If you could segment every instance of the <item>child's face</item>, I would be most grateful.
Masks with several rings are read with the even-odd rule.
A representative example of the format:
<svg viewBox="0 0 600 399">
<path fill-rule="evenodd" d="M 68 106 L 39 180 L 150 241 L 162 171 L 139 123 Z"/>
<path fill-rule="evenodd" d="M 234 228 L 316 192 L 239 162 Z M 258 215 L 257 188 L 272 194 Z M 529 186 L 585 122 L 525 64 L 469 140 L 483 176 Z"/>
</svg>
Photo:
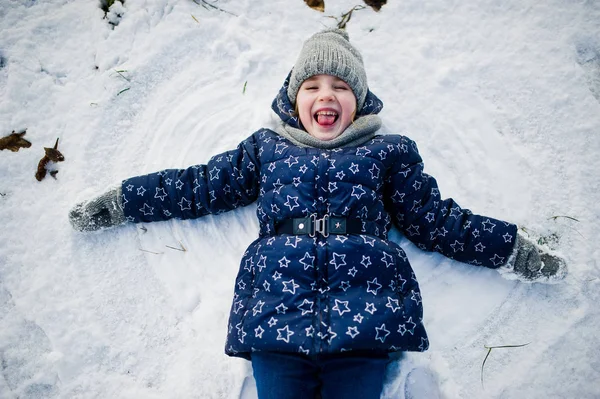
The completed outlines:
<svg viewBox="0 0 600 399">
<path fill-rule="evenodd" d="M 309 134 L 317 139 L 326 141 L 334 139 L 344 132 L 353 120 L 356 109 L 357 100 L 349 85 L 337 77 L 329 75 L 316 75 L 304 81 L 300 87 L 296 100 L 300 121 Z"/>
</svg>

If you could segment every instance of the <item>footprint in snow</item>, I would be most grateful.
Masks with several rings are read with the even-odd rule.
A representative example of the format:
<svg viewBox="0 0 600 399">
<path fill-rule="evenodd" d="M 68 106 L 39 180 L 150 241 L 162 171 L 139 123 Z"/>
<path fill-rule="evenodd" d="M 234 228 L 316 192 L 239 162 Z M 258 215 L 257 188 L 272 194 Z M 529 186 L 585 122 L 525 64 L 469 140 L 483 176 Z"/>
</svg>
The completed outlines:
<svg viewBox="0 0 600 399">
<path fill-rule="evenodd" d="M 50 340 L 40 326 L 22 316 L 15 305 L 10 292 L 0 285 L 0 397 L 7 398 L 31 399 L 36 398 L 53 398 L 58 396 L 59 392 L 58 384 L 60 380 L 48 356 L 52 350 Z"/>
<path fill-rule="evenodd" d="M 584 70 L 589 88 L 594 97 L 600 102 L 600 44 L 589 40 L 580 42 L 576 47 L 577 55 L 577 61 Z"/>
</svg>

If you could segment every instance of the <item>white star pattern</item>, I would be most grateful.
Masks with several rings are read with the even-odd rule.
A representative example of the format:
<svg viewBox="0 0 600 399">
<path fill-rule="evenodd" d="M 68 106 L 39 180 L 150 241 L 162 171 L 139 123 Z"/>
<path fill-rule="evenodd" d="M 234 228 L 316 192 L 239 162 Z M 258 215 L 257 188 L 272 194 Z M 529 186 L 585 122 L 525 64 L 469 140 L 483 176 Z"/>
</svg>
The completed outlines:
<svg viewBox="0 0 600 399">
<path fill-rule="evenodd" d="M 349 307 L 348 308 L 349 301 L 341 301 L 337 299 L 335 299 L 335 305 L 331 309 L 338 312 L 340 316 L 344 314 L 345 312 L 349 312 L 351 311 Z M 343 307 L 342 309 L 340 306 L 341 304 Z"/>
<path fill-rule="evenodd" d="M 339 267 L 346 265 L 345 259 L 346 255 L 347 254 L 341 254 L 341 255 L 334 252 L 333 255 L 333 259 L 328 263 L 333 264 L 336 270 L 340 268 Z"/>
<path fill-rule="evenodd" d="M 383 344 L 385 340 L 390 333 L 391 332 L 387 330 L 385 324 L 383 324 L 379 327 L 377 327 L 375 328 L 376 332 L 376 340 L 380 340 Z"/>
<path fill-rule="evenodd" d="M 304 266 L 304 270 L 307 270 L 314 267 L 313 265 L 314 263 L 315 257 L 310 255 L 307 251 L 299 262 Z"/>
<path fill-rule="evenodd" d="M 415 225 L 411 224 L 409 228 L 406 230 L 409 235 L 412 236 L 419 235 L 419 228 L 420 226 Z"/>
<path fill-rule="evenodd" d="M 142 212 L 145 216 L 152 215 L 153 215 L 153 212 L 154 208 L 149 206 L 147 203 L 144 203 L 143 207 L 138 211 Z"/>
<path fill-rule="evenodd" d="M 286 307 L 283 303 L 279 303 L 281 304 L 274 308 L 277 310 L 277 314 L 285 314 L 288 307 Z"/>
<path fill-rule="evenodd" d="M 357 198 L 358 199 L 360 199 L 366 192 L 362 187 L 360 184 L 356 186 L 353 186 L 353 188 L 351 196 L 353 196 Z"/>
<path fill-rule="evenodd" d="M 276 147 L 275 152 L 281 154 L 282 154 L 284 150 L 288 147 L 285 143 L 280 143 L 276 145 Z"/>
<path fill-rule="evenodd" d="M 167 195 L 166 190 L 165 192 L 164 188 L 158 188 L 157 186 L 156 191 L 154 198 L 158 198 L 162 201 L 164 201 L 164 199 Z"/>
<path fill-rule="evenodd" d="M 289 340 L 292 335 L 294 335 L 294 332 L 290 330 L 288 325 L 287 325 L 283 328 L 277 329 L 277 331 L 278 335 L 276 339 L 281 340 L 289 344 Z"/>
<path fill-rule="evenodd" d="M 348 239 L 348 237 L 344 235 L 337 235 L 337 238 L 336 236 L 335 240 L 340 242 L 343 243 Z"/>
<path fill-rule="evenodd" d="M 287 197 L 287 201 L 283 204 L 289 208 L 291 212 L 295 207 L 299 207 L 298 201 L 298 197 L 292 197 L 288 195 Z M 293 203 L 291 202 L 292 200 L 293 202 Z"/>
<path fill-rule="evenodd" d="M 252 310 L 253 310 L 253 316 L 255 316 L 258 314 L 262 313 L 262 308 L 264 305 L 266 303 L 260 300 L 259 300 L 255 306 L 254 306 Z"/>
<path fill-rule="evenodd" d="M 390 308 L 394 313 L 402 307 L 399 304 L 399 300 L 387 296 L 388 302 L 386 305 L 386 307 Z"/>
<path fill-rule="evenodd" d="M 293 165 L 298 164 L 298 157 L 291 156 L 284 162 L 289 165 L 288 166 L 290 169 Z"/>
<path fill-rule="evenodd" d="M 353 327 L 348 327 L 346 334 L 350 336 L 350 337 L 354 339 L 359 333 L 358 328 L 355 326 L 351 326 Z"/>
<path fill-rule="evenodd" d="M 296 307 L 302 311 L 302 316 L 306 315 L 307 314 L 313 313 L 313 308 L 314 302 L 307 299 L 304 299 L 302 303 Z"/>
<path fill-rule="evenodd" d="M 456 240 L 455 241 L 452 245 L 451 243 L 450 245 L 455 253 L 458 251 L 464 251 L 464 243 L 461 243 Z"/>
<path fill-rule="evenodd" d="M 265 267 L 266 269 L 266 263 L 267 257 L 261 254 L 259 260 L 256 265 L 259 269 L 259 271 L 262 271 Z"/>
<path fill-rule="evenodd" d="M 392 201 L 395 203 L 402 203 L 405 195 L 405 193 L 400 193 L 399 191 L 395 191 L 395 192 L 391 197 Z"/>
<path fill-rule="evenodd" d="M 233 312 L 236 314 L 238 314 L 241 309 L 245 307 L 243 305 L 241 300 L 234 302 Z"/>
<path fill-rule="evenodd" d="M 280 190 L 285 186 L 280 182 L 280 179 L 276 179 L 278 180 L 274 183 L 273 184 L 274 189 L 273 190 L 275 193 L 280 194 Z"/>
<path fill-rule="evenodd" d="M 183 211 L 187 209 L 191 209 L 191 206 L 192 202 L 188 200 L 184 197 L 183 196 L 178 204 L 181 208 L 181 211 Z"/>
<path fill-rule="evenodd" d="M 377 278 L 376 276 L 372 281 L 367 281 L 367 291 L 368 293 L 372 293 L 374 295 L 378 295 L 378 291 L 382 288 L 382 285 L 378 283 Z"/>
<path fill-rule="evenodd" d="M 387 269 L 388 267 L 394 264 L 394 261 L 392 255 L 388 254 L 389 253 L 384 252 L 384 255 L 382 259 L 381 259 L 385 264 Z"/>
<path fill-rule="evenodd" d="M 451 208 L 450 217 L 455 217 L 453 218 L 458 219 L 462 214 L 461 208 L 459 207 L 454 207 L 456 208 Z"/>
<path fill-rule="evenodd" d="M 366 147 L 364 146 L 362 147 L 358 147 L 356 153 L 357 156 L 364 156 L 372 152 Z"/>
<path fill-rule="evenodd" d="M 499 256 L 498 254 L 494 254 L 494 257 L 492 258 L 490 258 L 490 261 L 495 265 L 493 266 L 498 266 L 503 264 L 504 262 L 504 257 Z"/>
<path fill-rule="evenodd" d="M 488 231 L 492 234 L 493 230 L 496 225 L 497 224 L 492 223 L 488 218 L 486 221 L 482 222 L 482 228 L 484 231 Z"/>
<path fill-rule="evenodd" d="M 260 326 L 258 326 L 258 327 L 254 329 L 256 339 L 257 338 L 262 339 L 262 334 L 263 334 L 265 330 Z"/>
<path fill-rule="evenodd" d="M 412 290 L 411 299 L 411 300 L 415 301 L 418 306 L 422 301 L 420 292 L 413 291 Z"/>
<path fill-rule="evenodd" d="M 211 181 L 219 178 L 219 175 L 220 169 L 215 166 L 209 172 Z"/>
<path fill-rule="evenodd" d="M 366 305 L 365 310 L 366 311 L 372 315 L 374 314 L 377 309 L 376 308 L 374 304 L 375 303 L 368 303 L 367 301 Z"/>
<path fill-rule="evenodd" d="M 369 171 L 371 175 L 371 178 L 374 180 L 379 178 L 380 171 L 379 167 L 375 164 L 374 163 Z"/>
<path fill-rule="evenodd" d="M 298 288 L 300 286 L 294 282 L 294 279 L 291 279 L 291 280 L 283 282 L 284 287 L 282 291 L 283 292 L 288 292 L 292 294 L 295 294 L 296 292 L 296 288 Z"/>
<path fill-rule="evenodd" d="M 297 236 L 289 236 L 291 237 L 287 237 L 286 240 L 285 246 L 292 246 L 293 248 L 297 248 L 297 244 L 303 240 Z"/>
<path fill-rule="evenodd" d="M 314 336 L 314 332 L 315 330 L 313 326 L 311 326 L 306 328 L 305 327 L 306 336 L 308 337 L 312 337 Z"/>
<path fill-rule="evenodd" d="M 414 335 L 414 330 L 416 327 L 416 323 L 412 322 L 412 317 L 408 317 L 410 318 L 405 322 L 407 323 L 401 324 L 399 326 L 398 333 L 400 333 L 403 337 L 406 332 L 412 334 L 410 335 Z M 408 329 L 407 327 L 408 324 Z"/>
<path fill-rule="evenodd" d="M 369 245 L 372 247 L 374 247 L 375 243 L 375 239 L 371 237 L 364 235 L 359 236 L 362 238 L 364 243 Z"/>
</svg>

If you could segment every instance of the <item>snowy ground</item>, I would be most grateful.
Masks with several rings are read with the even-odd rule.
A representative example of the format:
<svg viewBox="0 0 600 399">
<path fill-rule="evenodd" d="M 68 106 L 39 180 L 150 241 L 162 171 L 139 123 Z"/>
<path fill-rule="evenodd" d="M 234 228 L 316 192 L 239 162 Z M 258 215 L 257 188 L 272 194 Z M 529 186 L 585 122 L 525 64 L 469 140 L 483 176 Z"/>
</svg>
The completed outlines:
<svg viewBox="0 0 600 399">
<path fill-rule="evenodd" d="M 326 0 L 325 15 L 309 8 L 300 0 L 221 0 L 214 4 L 236 15 L 206 9 L 188 0 L 127 0 L 112 30 L 96 1 L 40 0 L 0 0 L 0 137 L 26 128 L 32 148 L 0 153 L 0 398 L 237 398 L 245 379 L 252 399 L 251 367 L 247 361 L 225 357 L 223 350 L 233 282 L 242 252 L 258 233 L 253 206 L 232 213 L 190 221 L 127 226 L 94 234 L 75 234 L 67 220 L 69 208 L 129 176 L 204 162 L 213 154 L 231 148 L 258 128 L 275 123 L 269 105 L 294 62 L 303 40 L 316 31 L 336 23 L 334 19 L 359 2 Z M 396 234 L 410 257 L 422 289 L 431 348 L 424 354 L 407 354 L 389 367 L 385 398 L 403 398 L 406 374 L 417 365 L 429 368 L 445 398 L 600 398 L 600 253 L 597 242 L 600 237 L 600 2 L 589 0 L 484 0 L 473 2 L 438 0 L 390 0 L 378 14 L 370 9 L 356 11 L 347 27 L 353 43 L 363 51 L 371 89 L 384 101 L 383 119 L 386 132 L 404 133 L 418 142 L 428 172 L 437 178 L 444 195 L 477 212 L 519 223 L 537 236 L 558 235 L 550 244 L 567 258 L 571 274 L 559 285 L 526 284 L 503 279 L 500 274 L 424 253 Z M 58 165 L 57 179 L 34 180 L 37 162 L 58 137 L 66 160 Z M 483 386 L 480 367 L 490 345 L 528 344 L 525 348 L 493 349 L 485 365 Z M 182 243 L 188 251 L 173 250 Z"/>
</svg>

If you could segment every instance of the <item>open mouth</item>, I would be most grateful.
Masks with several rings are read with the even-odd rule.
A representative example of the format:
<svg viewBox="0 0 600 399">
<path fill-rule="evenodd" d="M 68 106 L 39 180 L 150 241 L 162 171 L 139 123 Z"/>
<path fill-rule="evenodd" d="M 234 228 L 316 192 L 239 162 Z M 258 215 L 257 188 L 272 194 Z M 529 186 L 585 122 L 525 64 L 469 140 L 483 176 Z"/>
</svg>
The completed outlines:
<svg viewBox="0 0 600 399">
<path fill-rule="evenodd" d="M 319 125 L 332 125 L 338 120 L 339 116 L 337 112 L 328 110 L 326 111 L 319 111 L 314 115 L 314 119 L 316 120 Z"/>
</svg>

